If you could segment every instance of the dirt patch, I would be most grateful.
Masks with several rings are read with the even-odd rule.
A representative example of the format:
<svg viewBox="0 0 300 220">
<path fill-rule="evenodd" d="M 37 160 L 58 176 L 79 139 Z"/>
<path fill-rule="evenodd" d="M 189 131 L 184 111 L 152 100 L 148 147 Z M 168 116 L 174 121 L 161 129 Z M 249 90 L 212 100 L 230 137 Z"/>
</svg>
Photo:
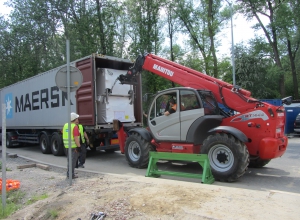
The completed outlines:
<svg viewBox="0 0 300 220">
<path fill-rule="evenodd" d="M 7 171 L 7 178 L 16 179 L 21 182 L 20 190 L 26 192 L 23 207 L 7 219 L 19 220 L 32 219 L 45 220 L 50 219 L 63 220 L 67 219 L 82 220 L 91 219 L 91 214 L 106 213 L 105 219 L 114 219 L 118 220 L 129 219 L 167 219 L 189 219 L 193 220 L 212 219 L 282 219 L 298 219 L 300 212 L 297 205 L 300 204 L 300 194 L 287 194 L 275 192 L 246 190 L 194 183 L 168 180 L 162 178 L 151 178 L 135 176 L 107 175 L 84 172 L 77 170 L 79 178 L 72 181 L 72 186 L 66 176 L 66 169 L 54 167 L 50 167 L 48 171 L 35 167 L 20 169 L 15 168 L 20 164 L 33 163 L 21 158 L 8 158 L 7 167 L 12 171 Z M 48 198 L 36 202 L 28 206 L 24 203 L 35 195 L 40 195 L 45 193 L 49 194 Z"/>
</svg>

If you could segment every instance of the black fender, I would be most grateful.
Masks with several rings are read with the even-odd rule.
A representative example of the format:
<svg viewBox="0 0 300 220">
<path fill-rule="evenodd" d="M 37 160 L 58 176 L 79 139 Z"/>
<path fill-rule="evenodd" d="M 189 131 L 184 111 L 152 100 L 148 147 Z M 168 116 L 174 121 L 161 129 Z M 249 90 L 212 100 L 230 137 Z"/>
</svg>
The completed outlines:
<svg viewBox="0 0 300 220">
<path fill-rule="evenodd" d="M 233 127 L 227 126 L 219 126 L 209 130 L 210 133 L 221 132 L 229 133 L 236 137 L 237 138 L 241 141 L 245 143 L 246 142 L 248 142 L 248 139 L 246 135 L 241 131 Z"/>
<path fill-rule="evenodd" d="M 140 134 L 142 137 L 144 139 L 149 142 L 151 142 L 152 138 L 153 139 L 151 134 L 147 129 L 139 127 L 139 128 L 130 129 L 128 132 L 129 134 L 136 133 Z"/>
<path fill-rule="evenodd" d="M 220 115 L 207 115 L 200 117 L 193 122 L 189 129 L 187 133 L 186 142 L 190 143 L 194 143 L 196 145 L 202 144 L 205 139 L 210 135 L 209 132 L 212 129 L 217 127 L 221 124 L 224 117 Z"/>
</svg>

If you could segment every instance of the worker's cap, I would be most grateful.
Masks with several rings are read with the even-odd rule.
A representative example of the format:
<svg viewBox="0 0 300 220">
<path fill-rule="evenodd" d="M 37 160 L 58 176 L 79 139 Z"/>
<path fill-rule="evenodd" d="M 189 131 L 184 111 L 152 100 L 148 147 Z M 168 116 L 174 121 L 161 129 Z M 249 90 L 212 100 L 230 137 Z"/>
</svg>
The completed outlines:
<svg viewBox="0 0 300 220">
<path fill-rule="evenodd" d="M 71 114 L 71 121 L 73 121 L 78 118 L 79 118 L 79 115 L 73 112 Z"/>
</svg>

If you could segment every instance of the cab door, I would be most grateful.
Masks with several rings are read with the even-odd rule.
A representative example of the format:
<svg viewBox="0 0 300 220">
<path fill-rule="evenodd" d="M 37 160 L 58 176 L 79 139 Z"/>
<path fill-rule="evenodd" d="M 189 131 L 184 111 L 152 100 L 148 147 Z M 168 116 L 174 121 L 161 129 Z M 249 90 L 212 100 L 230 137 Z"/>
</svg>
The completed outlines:
<svg viewBox="0 0 300 220">
<path fill-rule="evenodd" d="M 180 111 L 178 107 L 175 112 L 167 116 L 164 115 L 164 112 L 170 108 L 168 101 L 172 98 L 176 100 L 178 106 L 179 106 L 179 90 L 171 90 L 173 91 L 158 94 L 154 99 L 150 107 L 147 119 L 149 127 L 155 139 L 161 141 L 180 141 L 180 120 L 179 115 L 180 117 Z"/>
<path fill-rule="evenodd" d="M 181 89 L 180 92 L 180 101 L 182 108 L 181 106 L 180 117 L 180 121 L 181 127 L 180 125 L 181 133 L 181 141 L 186 141 L 188 132 L 189 132 L 191 125 L 200 117 L 204 116 L 204 108 L 201 108 L 199 98 L 199 96 L 197 96 L 197 91 L 193 89 Z"/>
</svg>

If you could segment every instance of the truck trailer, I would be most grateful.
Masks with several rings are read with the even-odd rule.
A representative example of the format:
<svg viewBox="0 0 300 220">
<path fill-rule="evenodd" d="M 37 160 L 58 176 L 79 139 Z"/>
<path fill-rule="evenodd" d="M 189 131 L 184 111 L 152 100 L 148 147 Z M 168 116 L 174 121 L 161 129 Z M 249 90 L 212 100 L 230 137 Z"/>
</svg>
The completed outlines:
<svg viewBox="0 0 300 220">
<path fill-rule="evenodd" d="M 57 86 L 55 80 L 57 72 L 65 65 L 56 68 L 36 75 L 32 77 L 3 88 L 0 91 L 0 101 L 6 105 L 6 146 L 9 148 L 25 144 L 38 144 L 42 153 L 47 154 L 51 153 L 56 156 L 65 155 L 61 131 L 64 124 L 70 120 L 68 112 L 68 101 L 71 107 L 71 112 L 75 112 L 80 115 L 79 120 L 82 125 L 85 126 L 90 142 L 90 146 L 93 151 L 99 148 L 108 152 L 119 150 L 118 138 L 116 133 L 113 129 L 113 120 L 117 119 L 123 123 L 125 128 L 140 127 L 142 123 L 141 78 L 138 79 L 139 83 L 135 85 L 130 85 L 114 84 L 119 76 L 126 73 L 128 69 L 132 64 L 130 60 L 96 54 L 93 54 L 74 61 L 69 64 L 79 69 L 82 73 L 83 79 L 82 84 L 78 90 L 70 93 L 70 97 Z M 2 117 L 0 117 L 1 134 L 2 132 Z"/>
</svg>

